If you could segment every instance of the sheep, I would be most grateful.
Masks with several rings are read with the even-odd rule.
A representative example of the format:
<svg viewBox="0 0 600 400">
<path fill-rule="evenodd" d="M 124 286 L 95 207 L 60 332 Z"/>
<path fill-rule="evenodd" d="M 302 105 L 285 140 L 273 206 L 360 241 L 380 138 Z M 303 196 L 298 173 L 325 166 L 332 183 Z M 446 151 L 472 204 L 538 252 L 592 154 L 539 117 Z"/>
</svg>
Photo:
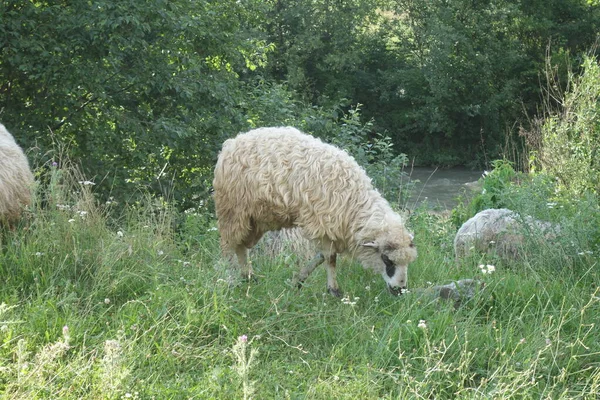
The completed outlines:
<svg viewBox="0 0 600 400">
<path fill-rule="evenodd" d="M 0 223 L 5 224 L 11 227 L 17 222 L 20 217 L 23 208 L 31 203 L 31 190 L 34 178 L 30 168 L 28 160 L 21 148 L 15 141 L 13 137 L 4 126 L 0 122 Z"/>
<path fill-rule="evenodd" d="M 361 262 L 363 266 L 381 274 L 391 294 L 398 295 L 406 288 L 408 264 L 415 260 L 417 254 L 412 233 L 407 230 L 402 219 L 372 185 L 371 180 L 353 158 L 344 151 L 291 127 L 271 127 L 252 130 L 225 141 L 216 163 L 213 185 L 215 206 L 223 254 L 232 261 L 235 253 L 241 274 L 247 280 L 254 273 L 247 260 L 247 253 L 259 240 L 265 232 L 299 226 L 306 238 L 314 242 L 320 253 L 294 277 L 299 288 L 316 267 L 326 260 L 327 291 L 334 296 L 342 296 L 336 278 L 336 258 L 338 253 L 347 253 Z"/>
<path fill-rule="evenodd" d="M 516 213 L 508 209 L 487 209 L 478 213 L 463 224 L 456 234 L 454 241 L 454 252 L 457 260 L 468 255 L 472 249 L 482 252 L 493 252 L 504 260 L 513 260 L 519 258 L 525 241 L 523 230 L 528 230 L 544 233 L 546 239 L 552 239 L 558 233 L 559 228 L 549 223 L 536 220 L 529 216 L 523 218 Z"/>
</svg>

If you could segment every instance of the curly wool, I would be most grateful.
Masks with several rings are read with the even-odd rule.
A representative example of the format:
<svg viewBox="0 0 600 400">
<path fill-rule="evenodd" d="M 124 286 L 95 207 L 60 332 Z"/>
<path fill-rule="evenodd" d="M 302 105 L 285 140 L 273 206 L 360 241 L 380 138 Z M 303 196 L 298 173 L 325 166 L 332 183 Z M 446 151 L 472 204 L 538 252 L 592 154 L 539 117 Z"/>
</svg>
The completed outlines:
<svg viewBox="0 0 600 400">
<path fill-rule="evenodd" d="M 379 256 L 364 246 L 368 241 L 392 254 L 393 261 L 406 265 L 416 257 L 411 235 L 406 229 L 400 216 L 392 210 L 388 203 L 373 187 L 370 179 L 356 161 L 344 151 L 290 127 L 256 129 L 225 141 L 216 166 L 214 181 L 215 201 L 223 249 L 232 249 L 241 244 L 249 248 L 256 244 L 264 232 L 294 226 L 300 227 L 306 237 L 315 241 L 318 247 L 329 253 L 349 252 L 367 266 L 380 273 L 385 269 Z"/>
<path fill-rule="evenodd" d="M 28 161 L 20 146 L 16 143 L 13 137 L 6 129 L 4 125 L 0 124 L 0 222 L 14 223 L 20 216 L 23 207 L 30 204 L 31 200 L 31 189 L 34 179 L 33 175 L 30 169 Z"/>
</svg>

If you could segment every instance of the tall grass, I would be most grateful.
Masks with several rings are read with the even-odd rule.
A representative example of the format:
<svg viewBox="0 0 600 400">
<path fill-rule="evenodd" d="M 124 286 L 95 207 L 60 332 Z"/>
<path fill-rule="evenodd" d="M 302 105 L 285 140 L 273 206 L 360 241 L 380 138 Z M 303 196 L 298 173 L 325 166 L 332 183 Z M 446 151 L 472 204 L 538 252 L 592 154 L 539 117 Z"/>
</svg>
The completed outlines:
<svg viewBox="0 0 600 400">
<path fill-rule="evenodd" d="M 110 205 L 96 203 L 92 186 L 72 166 L 52 167 L 48 170 L 48 185 L 39 191 L 27 225 L 20 230 L 4 233 L 0 263 L 0 394 L 7 399 L 70 399 L 307 398 L 312 399 L 455 398 L 596 398 L 600 387 L 600 350 L 598 318 L 600 311 L 600 275 L 596 256 L 569 247 L 569 235 L 558 243 L 556 252 L 539 251 L 514 264 L 496 264 L 496 273 L 482 275 L 476 264 L 496 262 L 481 255 L 457 265 L 452 252 L 453 225 L 449 220 L 422 212 L 414 213 L 410 221 L 420 254 L 408 273 L 412 289 L 472 277 L 485 281 L 487 287 L 457 309 L 452 304 L 411 293 L 394 299 L 387 293 L 382 279 L 344 258 L 338 278 L 346 296 L 342 300 L 326 295 L 325 272 L 318 269 L 301 291 L 291 287 L 293 246 L 280 246 L 282 254 L 265 254 L 258 250 L 252 258 L 260 280 L 231 287 L 219 256 L 218 233 L 203 215 L 188 213 L 179 215 L 165 204 L 149 200 L 126 207 L 116 216 Z M 173 231 L 174 219 L 183 220 L 177 233 Z M 567 255 L 569 262 L 555 258 L 557 253 Z"/>
</svg>

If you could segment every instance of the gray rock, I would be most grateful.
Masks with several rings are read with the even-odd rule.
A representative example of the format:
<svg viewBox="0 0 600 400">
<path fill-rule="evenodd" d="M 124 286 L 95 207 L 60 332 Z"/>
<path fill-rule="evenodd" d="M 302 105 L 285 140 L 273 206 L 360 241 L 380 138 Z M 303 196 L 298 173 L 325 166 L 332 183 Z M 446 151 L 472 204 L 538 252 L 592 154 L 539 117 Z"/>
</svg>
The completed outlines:
<svg viewBox="0 0 600 400">
<path fill-rule="evenodd" d="M 494 253 L 506 260 L 512 260 L 520 258 L 522 250 L 527 238 L 540 238 L 544 240 L 550 240 L 558 235 L 560 228 L 550 223 L 536 220 L 529 216 L 523 217 L 509 209 L 488 209 L 480 212 L 463 224 L 456 234 L 454 241 L 455 254 L 457 259 L 467 256 L 472 251 Z"/>
<path fill-rule="evenodd" d="M 484 283 L 475 279 L 461 279 L 463 280 L 454 281 L 448 284 L 435 286 L 428 288 L 420 288 L 414 289 L 410 292 L 419 296 L 428 298 L 432 300 L 448 300 L 454 302 L 454 307 L 456 308 L 464 302 L 473 298 L 477 292 L 483 289 L 485 285 Z"/>
</svg>

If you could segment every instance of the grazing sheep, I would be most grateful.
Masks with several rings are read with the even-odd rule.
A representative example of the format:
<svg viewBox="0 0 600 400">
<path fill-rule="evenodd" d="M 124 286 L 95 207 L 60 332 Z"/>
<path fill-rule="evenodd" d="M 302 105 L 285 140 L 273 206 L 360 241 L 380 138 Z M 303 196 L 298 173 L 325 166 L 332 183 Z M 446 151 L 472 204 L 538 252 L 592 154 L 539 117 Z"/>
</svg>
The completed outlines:
<svg viewBox="0 0 600 400">
<path fill-rule="evenodd" d="M 413 236 L 405 227 L 402 219 L 372 185 L 371 180 L 353 158 L 343 151 L 318 139 L 290 127 L 255 129 L 224 142 L 216 165 L 213 185 L 216 210 L 223 252 L 229 259 L 236 253 L 242 275 L 249 279 L 253 270 L 247 261 L 247 250 L 255 245 L 265 232 L 290 227 L 300 227 L 305 237 L 315 242 L 320 252 L 310 264 L 301 270 L 297 278 L 300 286 L 316 267 L 326 260 L 328 292 L 337 296 L 341 295 L 336 279 L 336 255 L 345 251 L 360 261 L 363 265 L 382 275 L 392 293 L 398 295 L 407 283 L 407 265 L 416 258 L 417 253 L 412 240 Z"/>
<path fill-rule="evenodd" d="M 27 158 L 12 136 L 0 122 L 0 223 L 7 224 L 11 227 L 19 218 L 23 207 L 30 204 L 31 198 L 31 187 L 34 180 Z"/>
<path fill-rule="evenodd" d="M 516 213 L 507 209 L 488 209 L 480 212 L 463 224 L 456 234 L 454 241 L 454 247 L 456 258 L 461 258 L 469 254 L 472 249 L 481 252 L 494 252 L 500 257 L 506 260 L 513 260 L 519 258 L 525 239 L 523 234 L 525 230 L 544 233 L 548 239 L 558 233 L 558 228 L 549 223 L 535 220 L 531 217 L 522 218 Z"/>
</svg>

